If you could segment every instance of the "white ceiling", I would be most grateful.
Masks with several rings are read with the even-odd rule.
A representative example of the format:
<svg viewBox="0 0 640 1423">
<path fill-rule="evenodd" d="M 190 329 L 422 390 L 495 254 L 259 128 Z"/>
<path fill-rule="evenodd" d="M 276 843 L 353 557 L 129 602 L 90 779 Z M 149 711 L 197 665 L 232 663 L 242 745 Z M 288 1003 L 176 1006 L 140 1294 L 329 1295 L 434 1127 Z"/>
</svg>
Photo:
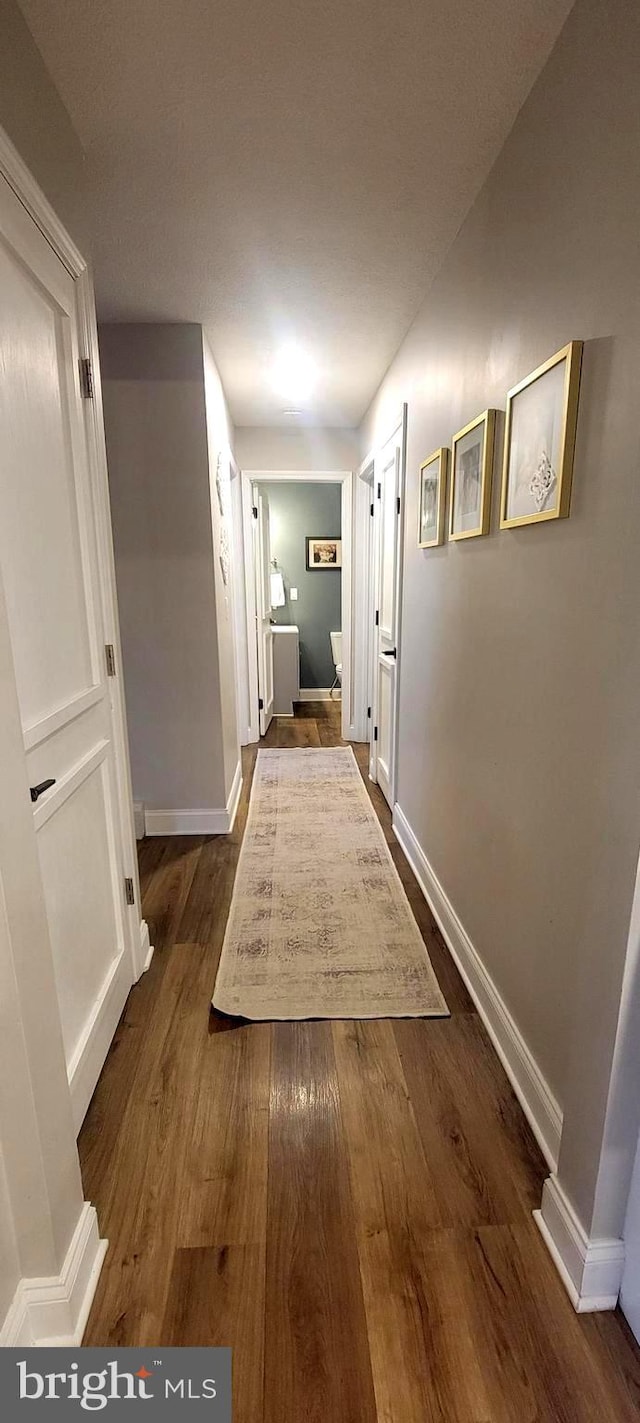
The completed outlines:
<svg viewBox="0 0 640 1423">
<path fill-rule="evenodd" d="M 194 320 L 206 326 L 236 424 L 291 424 L 270 379 L 270 363 L 284 341 L 296 341 L 315 361 L 319 379 L 306 416 L 316 424 L 355 425 L 362 417 L 557 36 L 573 0 L 147 0 L 20 0 L 23 12 L 87 153 L 90 215 L 99 311 L 103 320 Z"/>
</svg>

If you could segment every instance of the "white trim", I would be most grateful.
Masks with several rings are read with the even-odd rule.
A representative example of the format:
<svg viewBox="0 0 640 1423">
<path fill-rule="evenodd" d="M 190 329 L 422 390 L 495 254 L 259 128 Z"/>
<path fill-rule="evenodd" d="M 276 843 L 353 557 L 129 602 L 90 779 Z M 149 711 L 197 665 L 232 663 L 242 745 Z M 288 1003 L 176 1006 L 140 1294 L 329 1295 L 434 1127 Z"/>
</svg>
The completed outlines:
<svg viewBox="0 0 640 1423">
<path fill-rule="evenodd" d="M 300 688 L 298 697 L 294 699 L 297 702 L 303 702 L 326 701 L 334 700 L 336 703 L 340 703 L 340 696 L 336 695 L 332 697 L 330 688 L 325 687 L 323 688 Z"/>
<path fill-rule="evenodd" d="M 374 521 L 370 512 L 373 499 L 373 485 L 374 465 L 372 460 L 360 467 L 354 486 L 354 555 L 352 584 L 353 600 L 353 625 L 355 632 L 351 652 L 352 696 L 351 700 L 350 739 L 367 742 L 371 736 L 367 711 L 372 702 L 370 675 L 371 671 L 371 648 L 374 620 L 372 540 Z"/>
<path fill-rule="evenodd" d="M 131 971 L 128 955 L 124 950 L 110 967 L 101 987 L 92 1011 L 84 1024 L 80 1038 L 74 1050 L 67 1069 L 74 1127 L 77 1136 L 82 1124 L 113 1037 L 114 1023 L 118 1023 L 131 987 Z"/>
<path fill-rule="evenodd" d="M 619 1239 L 605 1239 L 589 1238 L 555 1174 L 546 1179 L 544 1184 L 541 1209 L 532 1213 L 574 1307 L 578 1313 L 615 1309 L 617 1303 L 624 1265 L 624 1242 Z"/>
<path fill-rule="evenodd" d="M 210 835 L 229 834 L 233 828 L 242 788 L 242 770 L 240 760 L 235 771 L 232 786 L 225 808 L 145 809 L 145 828 L 147 836 L 180 835 Z"/>
<path fill-rule="evenodd" d="M 245 744 L 253 744 L 260 740 L 260 727 L 258 674 L 257 619 L 257 599 L 255 567 L 253 517 L 252 513 L 253 503 L 251 480 L 240 471 L 240 501 L 241 523 L 239 543 L 242 549 L 245 584 L 244 606 L 246 621 L 246 633 L 245 637 L 247 665 L 248 715 Z M 243 690 L 241 686 L 237 691 L 239 701 Z"/>
<path fill-rule="evenodd" d="M 116 781 L 120 847 L 123 875 L 133 878 L 135 903 L 140 904 L 140 894 L 132 793 L 121 644 L 103 411 L 100 363 L 94 293 L 91 280 L 86 269 L 80 274 L 77 284 L 78 311 L 82 352 L 90 358 L 93 372 L 93 399 L 83 401 L 87 454 L 93 487 L 96 522 L 96 540 L 104 637 L 114 647 L 117 675 L 108 679 L 114 763 Z M 132 982 L 136 982 L 145 967 L 140 955 L 139 921 L 135 906 L 124 908 L 124 922 L 132 970 Z"/>
<path fill-rule="evenodd" d="M 341 483 L 350 478 L 353 471 L 325 471 L 294 470 L 286 471 L 243 467 L 241 472 L 249 478 L 251 483 L 259 482 L 282 483 L 292 482 L 297 483 Z"/>
<path fill-rule="evenodd" d="M 72 1347 L 80 1347 L 108 1243 L 100 1238 L 95 1207 L 85 1203 L 59 1275 L 45 1278 L 21 1280 L 0 1332 L 0 1347 L 28 1347 L 50 1345 Z"/>
<path fill-rule="evenodd" d="M 144 803 L 140 801 L 133 801 L 134 825 L 136 841 L 143 840 L 145 833 L 145 810 Z"/>
<path fill-rule="evenodd" d="M 29 214 L 72 276 L 77 277 L 86 270 L 86 262 L 5 131 L 0 127 L 0 174 L 6 179 Z"/>
<path fill-rule="evenodd" d="M 241 760 L 238 760 L 227 802 L 226 810 L 229 822 L 227 831 L 232 832 L 241 795 L 243 781 Z"/>
<path fill-rule="evenodd" d="M 562 1112 L 509 1010 L 464 928 L 428 860 L 400 806 L 396 802 L 393 815 L 393 829 L 444 937 L 453 958 L 471 995 L 549 1166 L 556 1170 L 562 1127 Z"/>
</svg>

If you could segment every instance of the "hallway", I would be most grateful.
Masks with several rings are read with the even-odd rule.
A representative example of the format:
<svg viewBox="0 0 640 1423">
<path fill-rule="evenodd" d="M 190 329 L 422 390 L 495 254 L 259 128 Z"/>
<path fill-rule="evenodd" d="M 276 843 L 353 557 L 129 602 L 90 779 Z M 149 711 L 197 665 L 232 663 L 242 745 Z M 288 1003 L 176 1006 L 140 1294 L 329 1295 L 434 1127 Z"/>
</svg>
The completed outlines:
<svg viewBox="0 0 640 1423">
<path fill-rule="evenodd" d="M 358 761 L 453 1015 L 447 1020 L 245 1024 L 208 1012 L 246 814 L 256 747 L 244 751 L 244 796 L 231 836 L 150 838 L 139 845 L 143 905 L 157 953 L 130 996 L 79 1139 L 85 1194 L 95 1203 L 109 1249 L 84 1340 L 87 1345 L 232 1344 L 234 1351 L 234 1423 L 299 1423 L 303 1417 L 340 1423 L 510 1423 L 513 1419 L 571 1423 L 632 1423 L 640 1404 L 640 1359 L 620 1315 L 576 1316 L 533 1221 L 547 1167 L 394 836 L 386 803 L 366 776 L 368 747 L 358 746 Z M 339 745 L 339 703 L 300 704 L 295 719 L 273 721 L 264 743 L 273 747 Z"/>
</svg>

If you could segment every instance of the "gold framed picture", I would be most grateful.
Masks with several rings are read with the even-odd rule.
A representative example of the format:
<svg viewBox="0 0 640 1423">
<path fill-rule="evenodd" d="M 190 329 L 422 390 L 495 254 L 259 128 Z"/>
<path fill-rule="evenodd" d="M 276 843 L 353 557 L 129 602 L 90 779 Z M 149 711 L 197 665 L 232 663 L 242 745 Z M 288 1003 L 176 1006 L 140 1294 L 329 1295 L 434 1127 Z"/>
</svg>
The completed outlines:
<svg viewBox="0 0 640 1423">
<path fill-rule="evenodd" d="M 418 547 L 424 549 L 441 545 L 444 540 L 444 523 L 448 458 L 449 452 L 447 447 L 440 447 L 420 465 L 419 478 L 419 512 Z"/>
<path fill-rule="evenodd" d="M 451 498 L 449 536 L 453 541 L 485 535 L 489 531 L 492 475 L 494 451 L 496 410 L 488 409 L 456 434 L 452 441 L 451 480 Z"/>
<path fill-rule="evenodd" d="M 569 516 L 575 444 L 583 342 L 573 340 L 508 392 L 501 497 L 500 529 L 511 528 Z"/>
</svg>

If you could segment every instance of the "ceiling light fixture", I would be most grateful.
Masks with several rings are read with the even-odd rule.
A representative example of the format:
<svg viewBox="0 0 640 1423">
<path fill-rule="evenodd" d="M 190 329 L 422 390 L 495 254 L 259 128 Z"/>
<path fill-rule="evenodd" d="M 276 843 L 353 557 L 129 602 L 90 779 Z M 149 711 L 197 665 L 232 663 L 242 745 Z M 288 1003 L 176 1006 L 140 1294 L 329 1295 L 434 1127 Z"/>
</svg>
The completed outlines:
<svg viewBox="0 0 640 1423">
<path fill-rule="evenodd" d="M 274 388 L 282 395 L 287 396 L 297 402 L 302 402 L 309 398 L 315 386 L 316 374 L 314 363 L 306 353 L 296 346 L 288 345 L 280 350 L 275 358 L 272 375 Z"/>
</svg>

